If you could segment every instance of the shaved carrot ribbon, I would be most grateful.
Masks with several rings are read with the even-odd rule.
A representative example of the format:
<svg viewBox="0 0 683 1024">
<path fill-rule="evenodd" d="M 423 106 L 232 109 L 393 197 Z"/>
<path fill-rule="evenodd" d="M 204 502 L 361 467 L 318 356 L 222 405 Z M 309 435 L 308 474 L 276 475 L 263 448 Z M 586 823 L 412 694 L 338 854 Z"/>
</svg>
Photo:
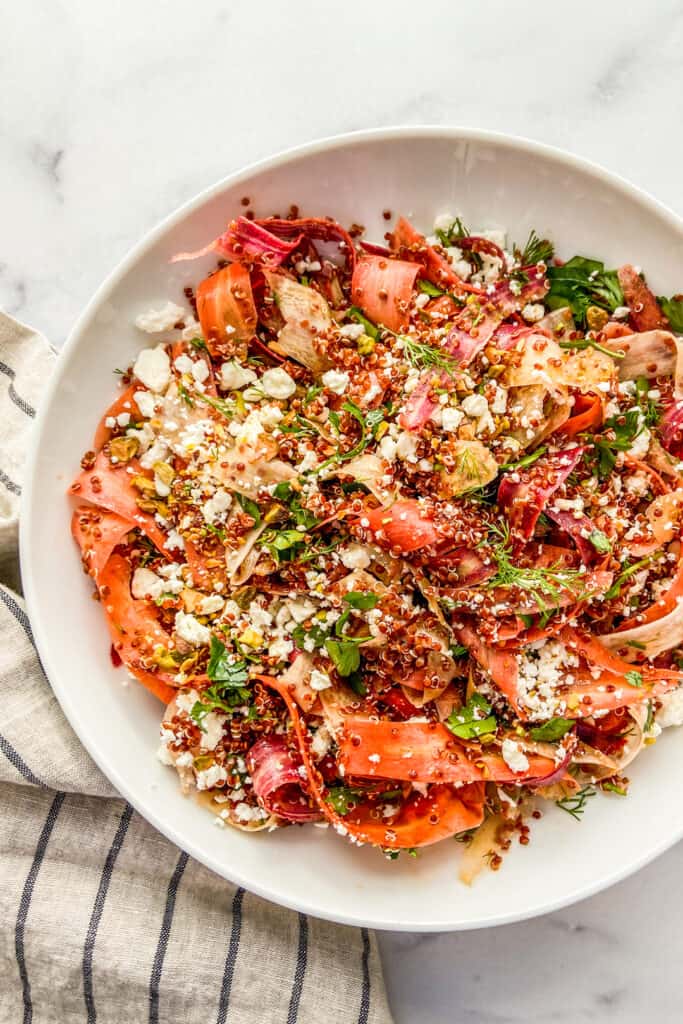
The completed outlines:
<svg viewBox="0 0 683 1024">
<path fill-rule="evenodd" d="M 249 271 L 240 263 L 232 263 L 202 281 L 196 291 L 197 312 L 207 346 L 212 356 L 235 355 L 235 344 L 246 344 L 256 333 L 257 315 L 252 292 Z"/>
<path fill-rule="evenodd" d="M 134 393 L 139 390 L 143 390 L 142 385 L 131 384 L 121 393 L 105 412 L 98 425 L 93 442 L 93 449 L 98 452 L 111 437 L 114 430 L 106 425 L 106 421 L 111 418 L 115 418 L 121 414 L 129 413 L 131 420 L 137 420 L 140 416 L 140 411 L 133 397 Z"/>
<path fill-rule="evenodd" d="M 429 783 L 466 783 L 492 781 L 503 783 L 525 782 L 546 777 L 554 772 L 556 766 L 553 759 L 532 754 L 528 755 L 528 768 L 521 772 L 514 772 L 499 754 L 483 750 L 475 755 L 442 724 L 434 722 L 400 722 L 347 719 L 343 733 L 339 741 L 340 762 L 344 767 L 344 775 Z"/>
<path fill-rule="evenodd" d="M 392 258 L 367 254 L 361 257 L 354 269 L 351 288 L 352 301 L 374 322 L 381 324 L 395 332 L 403 331 L 408 327 L 409 312 L 415 279 L 420 268 L 414 263 Z"/>
<path fill-rule="evenodd" d="M 287 705 L 307 776 L 310 793 L 317 802 L 323 815 L 341 834 L 351 836 L 356 842 L 371 843 L 389 849 L 415 848 L 433 844 L 443 839 L 478 826 L 483 819 L 484 785 L 480 783 L 466 785 L 456 790 L 449 785 L 432 785 L 426 797 L 414 791 L 402 804 L 397 814 L 382 822 L 378 821 L 372 805 L 360 803 L 346 816 L 338 815 L 324 797 L 318 774 L 311 760 L 308 747 L 310 739 L 297 706 L 286 684 L 271 676 L 256 676 L 259 680 L 278 692 Z"/>
<path fill-rule="evenodd" d="M 69 488 L 68 493 L 80 499 L 84 499 L 129 520 L 147 536 L 162 553 L 166 553 L 165 545 L 166 537 L 156 523 L 153 516 L 141 511 L 137 503 L 138 494 L 131 482 L 131 476 L 142 472 L 137 460 L 131 460 L 124 466 L 113 466 L 105 454 L 99 453 L 92 468 L 81 472 Z"/>
</svg>

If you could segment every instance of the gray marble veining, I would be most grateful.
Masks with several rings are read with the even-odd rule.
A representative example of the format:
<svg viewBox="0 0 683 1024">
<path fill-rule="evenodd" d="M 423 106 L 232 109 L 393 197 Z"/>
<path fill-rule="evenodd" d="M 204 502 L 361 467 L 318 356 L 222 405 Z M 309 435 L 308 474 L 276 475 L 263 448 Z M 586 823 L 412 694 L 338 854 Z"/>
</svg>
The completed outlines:
<svg viewBox="0 0 683 1024">
<path fill-rule="evenodd" d="M 435 0 L 422 8 L 405 0 L 347 0 L 343 5 L 205 0 L 201 5 L 172 0 L 157 4 L 33 0 L 30 4 L 0 4 L 0 96 L 0 306 L 39 327 L 59 346 L 94 289 L 130 246 L 162 216 L 223 175 L 268 153 L 321 136 L 382 124 L 449 123 L 490 128 L 538 138 L 592 158 L 623 174 L 679 211 L 683 210 L 683 136 L 679 128 L 683 111 L 683 6 L 676 0 L 636 2 L 577 0 L 570 6 L 522 0 L 480 0 L 476 3 Z M 442 936 L 383 935 L 382 941 L 389 991 L 398 1024 L 538 1022 L 679 1021 L 682 941 L 679 902 L 683 847 L 678 847 L 625 883 L 568 910 L 502 929 Z"/>
</svg>

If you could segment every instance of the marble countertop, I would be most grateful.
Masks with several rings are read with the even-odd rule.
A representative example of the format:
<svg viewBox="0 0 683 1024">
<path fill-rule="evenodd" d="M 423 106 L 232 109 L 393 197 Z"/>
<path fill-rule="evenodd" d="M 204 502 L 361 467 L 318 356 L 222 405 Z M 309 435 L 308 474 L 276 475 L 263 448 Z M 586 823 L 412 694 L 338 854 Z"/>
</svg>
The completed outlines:
<svg viewBox="0 0 683 1024">
<path fill-rule="evenodd" d="M 484 0 L 468 4 L 434 0 L 422 10 L 406 0 L 350 0 L 334 7 L 309 0 L 288 3 L 205 0 L 200 6 L 176 0 L 155 4 L 36 0 L 0 9 L 2 39 L 0 141 L 0 306 L 37 327 L 60 346 L 88 297 L 135 240 L 172 209 L 229 172 L 270 153 L 321 136 L 373 126 L 406 123 L 456 124 L 501 130 L 556 144 L 605 164 L 683 213 L 683 136 L 678 129 L 683 108 L 683 7 L 675 0 L 636 2 L 577 0 L 569 8 L 523 0 Z M 382 935 L 388 989 L 397 1023 L 486 1022 L 671 1021 L 679 1019 L 681 937 L 677 871 L 683 871 L 683 846 L 679 846 L 631 879 L 575 907 L 533 921 L 494 930 L 440 936 Z"/>
</svg>

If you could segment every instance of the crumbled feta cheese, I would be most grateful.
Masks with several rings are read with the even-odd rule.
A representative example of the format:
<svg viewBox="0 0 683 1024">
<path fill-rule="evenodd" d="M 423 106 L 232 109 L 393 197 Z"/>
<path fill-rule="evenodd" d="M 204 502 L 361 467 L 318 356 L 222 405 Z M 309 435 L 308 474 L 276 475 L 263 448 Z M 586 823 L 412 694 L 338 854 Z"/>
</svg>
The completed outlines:
<svg viewBox="0 0 683 1024">
<path fill-rule="evenodd" d="M 225 605 L 225 600 L 219 595 L 216 594 L 203 597 L 199 605 L 198 610 L 200 615 L 210 615 L 218 613 L 222 611 Z"/>
<path fill-rule="evenodd" d="M 175 358 L 173 365 L 178 372 L 182 374 L 192 374 L 193 362 L 186 354 L 182 354 Z"/>
<path fill-rule="evenodd" d="M 157 400 L 151 392 L 147 391 L 137 391 L 133 393 L 133 398 L 142 416 L 147 419 L 152 418 L 155 413 L 155 404 Z"/>
<path fill-rule="evenodd" d="M 314 757 L 319 760 L 326 755 L 330 748 L 332 740 L 332 736 L 326 726 L 323 724 L 317 730 L 311 742 L 310 749 Z"/>
<path fill-rule="evenodd" d="M 651 438 L 651 434 L 648 428 L 643 426 L 634 439 L 629 450 L 630 455 L 637 459 L 642 460 L 648 452 Z"/>
<path fill-rule="evenodd" d="M 667 694 L 663 694 L 660 698 L 662 705 L 661 709 L 656 713 L 656 720 L 661 728 L 683 725 L 683 685 Z"/>
<path fill-rule="evenodd" d="M 131 416 L 129 412 L 122 412 L 116 416 L 116 421 L 118 425 L 123 428 L 127 427 L 131 420 Z"/>
<path fill-rule="evenodd" d="M 187 315 L 186 310 L 170 301 L 158 310 L 151 309 L 137 316 L 135 320 L 135 326 L 146 333 L 159 333 L 173 328 L 177 322 L 185 322 Z"/>
<path fill-rule="evenodd" d="M 332 685 L 331 680 L 328 674 L 313 668 L 311 673 L 310 682 L 311 688 L 316 691 L 320 691 L 328 688 Z"/>
<path fill-rule="evenodd" d="M 527 303 L 521 310 L 522 317 L 529 323 L 534 323 L 539 321 L 545 316 L 545 310 L 543 305 L 539 303 Z"/>
<path fill-rule="evenodd" d="M 517 742 L 508 738 L 503 741 L 501 750 L 504 761 L 513 772 L 518 773 L 526 771 L 529 767 L 529 761 Z"/>
<path fill-rule="evenodd" d="M 365 329 L 363 325 L 359 323 L 351 323 L 340 328 L 340 334 L 341 336 L 350 340 L 356 340 L 363 334 Z"/>
<path fill-rule="evenodd" d="M 494 397 L 490 405 L 491 412 L 498 415 L 502 415 L 506 412 L 508 396 L 508 393 L 506 389 L 500 385 L 496 385 L 496 389 Z"/>
<path fill-rule="evenodd" d="M 630 316 L 630 311 L 629 307 L 623 306 L 619 306 L 612 312 L 612 317 L 619 320 L 626 319 Z"/>
<path fill-rule="evenodd" d="M 232 502 L 232 498 L 231 494 L 220 487 L 203 505 L 201 511 L 206 523 L 213 524 L 218 520 L 225 518 L 225 513 L 229 508 Z"/>
<path fill-rule="evenodd" d="M 443 432 L 454 432 L 458 430 L 464 418 L 461 410 L 450 407 L 444 407 L 441 414 L 441 424 Z"/>
<path fill-rule="evenodd" d="M 398 437 L 396 445 L 396 454 L 399 459 L 410 462 L 417 462 L 416 450 L 418 443 L 418 438 L 413 434 L 407 431 L 403 431 Z"/>
<path fill-rule="evenodd" d="M 387 434 L 380 441 L 378 446 L 381 457 L 390 463 L 395 460 L 397 451 L 397 445 L 395 440 Z"/>
<path fill-rule="evenodd" d="M 325 387 L 339 395 L 343 394 L 347 389 L 350 382 L 350 378 L 348 373 L 331 369 L 322 374 L 322 382 Z"/>
<path fill-rule="evenodd" d="M 464 398 L 461 403 L 462 408 L 467 415 L 472 418 L 479 418 L 485 415 L 490 411 L 486 399 L 483 395 L 475 393 Z"/>
<path fill-rule="evenodd" d="M 177 635 L 188 643 L 194 646 L 201 646 L 209 643 L 211 636 L 209 628 L 203 625 L 191 614 L 180 611 L 176 613 L 175 622 L 175 631 Z"/>
<path fill-rule="evenodd" d="M 200 738 L 200 748 L 204 750 L 214 750 L 223 737 L 223 728 L 224 724 L 227 720 L 226 716 L 220 714 L 214 711 L 210 711 L 202 717 L 201 724 L 202 732 Z"/>
<path fill-rule="evenodd" d="M 274 640 L 270 645 L 268 649 L 268 653 L 270 657 L 276 658 L 281 661 L 286 660 L 294 648 L 293 642 L 288 639 L 284 638 Z"/>
<path fill-rule="evenodd" d="M 198 790 L 204 790 L 212 788 L 222 782 L 227 781 L 227 771 L 222 765 L 212 764 L 207 769 L 196 772 L 196 784 Z"/>
<path fill-rule="evenodd" d="M 159 393 L 165 390 L 171 379 L 170 361 L 163 345 L 160 344 L 154 348 L 141 350 L 136 360 L 133 369 L 134 375 L 152 392 Z"/>
<path fill-rule="evenodd" d="M 148 597 L 157 599 L 166 588 L 166 581 L 161 579 L 156 573 L 151 570 L 144 567 L 136 568 L 131 583 L 131 590 L 132 596 L 136 599 L 142 599 Z"/>
<path fill-rule="evenodd" d="M 223 363 L 220 369 L 220 382 L 224 390 L 236 390 L 246 386 L 256 380 L 257 374 L 250 368 L 242 366 L 234 360 Z"/>
<path fill-rule="evenodd" d="M 105 420 L 105 426 L 107 429 L 111 429 L 115 428 L 116 424 L 116 419 L 112 416 L 108 416 Z"/>
<path fill-rule="evenodd" d="M 366 547 L 360 544 L 353 543 L 339 550 L 339 556 L 342 563 L 346 568 L 352 569 L 365 569 L 370 565 L 371 559 Z"/>
<path fill-rule="evenodd" d="M 315 614 L 316 608 L 313 603 L 305 599 L 295 601 L 288 601 L 287 607 L 291 617 L 298 625 Z"/>
<path fill-rule="evenodd" d="M 242 801 L 235 806 L 235 813 L 238 819 L 242 822 L 261 821 L 267 816 L 267 812 L 258 807 L 253 807 Z"/>
<path fill-rule="evenodd" d="M 274 367 L 266 371 L 261 378 L 261 384 L 266 395 L 280 400 L 284 400 L 292 396 L 296 389 L 296 384 L 287 371 L 280 367 Z"/>
<path fill-rule="evenodd" d="M 182 536 L 177 530 L 173 529 L 168 534 L 166 541 L 166 548 L 173 550 L 178 550 L 183 551 L 185 548 L 184 538 Z"/>
</svg>

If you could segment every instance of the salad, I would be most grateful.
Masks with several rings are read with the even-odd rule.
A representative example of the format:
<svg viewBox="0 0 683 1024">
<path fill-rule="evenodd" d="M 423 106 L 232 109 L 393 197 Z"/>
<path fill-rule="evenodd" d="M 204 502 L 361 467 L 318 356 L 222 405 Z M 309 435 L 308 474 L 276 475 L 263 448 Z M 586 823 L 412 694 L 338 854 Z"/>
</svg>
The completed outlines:
<svg viewBox="0 0 683 1024">
<path fill-rule="evenodd" d="M 111 656 L 164 704 L 159 757 L 212 812 L 216 825 L 254 831 L 305 823 L 332 828 L 355 843 L 376 845 L 390 857 L 453 837 L 465 843 L 463 875 L 468 881 L 486 862 L 495 869 L 515 838 L 524 844 L 545 800 L 578 817 L 598 790 L 622 799 L 628 791 L 627 765 L 669 725 L 683 722 L 683 376 L 679 359 L 683 297 L 657 298 L 632 264 L 610 270 L 594 257 L 556 258 L 552 244 L 532 231 L 525 244 L 509 246 L 499 230 L 472 234 L 457 217 L 442 216 L 427 239 L 402 216 L 379 244 L 329 218 L 301 218 L 294 207 L 287 218 L 240 216 L 207 248 L 174 259 L 215 255 L 216 268 L 184 297 L 137 317 L 137 327 L 155 338 L 120 375 L 120 391 L 103 416 L 69 493 L 78 500 L 71 527 L 111 632 Z"/>
</svg>

